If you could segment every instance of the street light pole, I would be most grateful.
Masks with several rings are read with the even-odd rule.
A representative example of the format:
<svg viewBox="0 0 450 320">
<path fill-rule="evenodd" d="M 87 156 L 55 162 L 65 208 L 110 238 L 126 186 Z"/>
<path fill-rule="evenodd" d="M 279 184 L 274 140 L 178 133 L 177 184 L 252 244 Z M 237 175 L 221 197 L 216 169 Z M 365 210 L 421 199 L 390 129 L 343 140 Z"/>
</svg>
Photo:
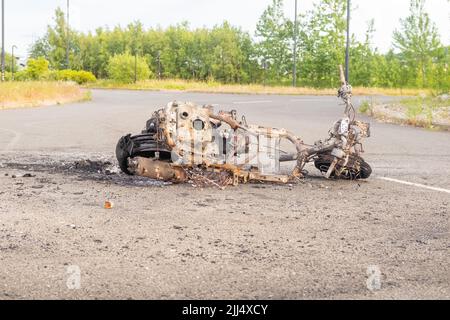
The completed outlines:
<svg viewBox="0 0 450 320">
<path fill-rule="evenodd" d="M 69 55 L 70 37 L 69 19 L 69 0 L 67 0 L 67 17 L 66 34 L 66 69 L 69 69 L 70 65 L 69 64 Z"/>
<path fill-rule="evenodd" d="M 263 85 L 266 86 L 266 78 L 267 62 L 265 58 L 263 60 L 263 71 L 264 69 L 263 76 Z"/>
<path fill-rule="evenodd" d="M 134 71 L 134 83 L 138 82 L 137 81 L 137 52 L 135 52 Z"/>
<path fill-rule="evenodd" d="M 12 75 L 11 80 L 14 80 L 14 68 L 15 62 L 14 51 L 15 47 L 17 50 L 17 47 L 18 46 L 14 45 L 12 47 L 12 52 L 11 65 L 11 69 Z"/>
<path fill-rule="evenodd" d="M 346 49 L 345 66 L 346 66 L 345 73 L 345 77 L 348 84 L 349 81 L 349 57 L 350 37 L 350 14 L 351 8 L 350 10 L 351 2 L 350 0 L 347 0 L 347 40 Z"/>
<path fill-rule="evenodd" d="M 157 55 L 158 63 L 158 78 L 160 81 L 161 77 L 161 64 L 160 57 L 161 53 L 159 50 Z"/>
<path fill-rule="evenodd" d="M 1 80 L 2 82 L 5 81 L 5 39 L 5 32 L 4 13 L 4 0 L 2 0 L 2 42 L 1 61 Z"/>
<path fill-rule="evenodd" d="M 298 37 L 297 32 L 298 27 L 297 20 L 297 0 L 295 0 L 295 6 L 294 31 L 294 39 L 293 58 L 293 87 L 296 87 L 297 85 L 297 35 Z"/>
</svg>

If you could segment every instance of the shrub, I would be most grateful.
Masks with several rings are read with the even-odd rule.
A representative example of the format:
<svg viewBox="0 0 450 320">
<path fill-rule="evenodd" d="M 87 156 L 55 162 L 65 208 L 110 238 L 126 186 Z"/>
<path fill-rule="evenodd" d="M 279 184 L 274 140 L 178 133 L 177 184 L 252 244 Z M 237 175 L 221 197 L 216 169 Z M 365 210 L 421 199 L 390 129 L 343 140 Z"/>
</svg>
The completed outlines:
<svg viewBox="0 0 450 320">
<path fill-rule="evenodd" d="M 110 78 L 118 82 L 125 83 L 130 83 L 134 82 L 135 76 L 135 57 L 128 53 L 124 53 L 126 54 L 116 55 L 110 58 L 108 68 L 108 74 Z M 144 80 L 149 79 L 152 74 L 148 65 L 144 57 L 137 57 L 136 64 L 136 80 Z"/>
<path fill-rule="evenodd" d="M 5 81 L 10 81 L 12 80 L 12 76 L 11 72 L 7 71 L 5 71 Z"/>
<path fill-rule="evenodd" d="M 370 101 L 364 100 L 361 104 L 359 108 L 359 112 L 363 114 L 366 114 L 370 112 L 372 108 L 370 103 L 368 102 Z"/>
<path fill-rule="evenodd" d="M 41 57 L 34 59 L 30 58 L 27 63 L 27 67 L 25 70 L 27 79 L 38 80 L 47 79 L 49 75 L 49 63 L 45 58 Z"/>
<path fill-rule="evenodd" d="M 14 76 L 14 80 L 18 81 L 37 80 L 69 81 L 73 81 L 79 84 L 83 84 L 96 81 L 95 75 L 90 72 L 81 70 L 80 71 L 74 70 L 48 70 L 48 61 L 43 58 L 39 58 L 37 59 L 29 59 L 27 66 L 25 69 L 15 72 Z M 7 80 L 11 80 L 11 74 L 7 72 L 6 77 Z"/>
<path fill-rule="evenodd" d="M 53 72 L 52 72 L 50 77 L 52 80 L 65 81 L 73 81 L 79 84 L 83 84 L 96 81 L 96 79 L 95 75 L 90 72 L 81 70 L 80 71 L 72 70 L 58 70 Z"/>
<path fill-rule="evenodd" d="M 17 81 L 24 81 L 28 80 L 28 76 L 25 70 L 20 70 L 16 72 L 15 71 L 14 78 Z"/>
<path fill-rule="evenodd" d="M 14 80 L 12 73 L 8 71 L 5 72 L 5 80 L 8 81 L 14 81 L 12 80 L 19 81 L 23 81 L 30 80 L 29 75 L 24 71 L 26 70 L 18 70 L 14 72 Z"/>
<path fill-rule="evenodd" d="M 73 81 L 79 84 L 84 84 L 90 82 L 96 82 L 96 77 L 91 72 L 80 70 L 82 71 L 70 70 L 49 70 L 49 63 L 44 57 L 40 57 L 36 59 L 30 58 L 27 63 L 27 67 L 25 69 L 15 72 L 14 79 L 18 81 L 37 80 L 71 81 Z M 11 74 L 7 75 L 7 80 L 11 79 Z"/>
</svg>

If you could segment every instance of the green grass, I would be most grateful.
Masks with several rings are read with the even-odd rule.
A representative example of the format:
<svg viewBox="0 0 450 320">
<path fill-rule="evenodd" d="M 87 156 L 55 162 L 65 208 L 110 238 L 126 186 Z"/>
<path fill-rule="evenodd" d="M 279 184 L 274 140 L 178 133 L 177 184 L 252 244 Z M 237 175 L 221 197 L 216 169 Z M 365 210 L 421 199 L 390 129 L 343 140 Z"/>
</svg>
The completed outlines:
<svg viewBox="0 0 450 320">
<path fill-rule="evenodd" d="M 417 127 L 421 127 L 433 130 L 450 130 L 450 100 L 441 96 L 436 96 L 430 95 L 428 96 L 422 95 L 417 97 L 406 98 L 387 104 L 368 102 L 370 101 L 363 101 L 358 111 L 373 117 L 383 122 L 411 125 Z"/>
<path fill-rule="evenodd" d="M 450 106 L 449 100 L 445 100 L 438 97 L 428 96 L 424 97 L 419 97 L 404 99 L 399 102 L 406 108 L 406 114 L 412 125 L 419 121 L 419 117 L 425 117 L 427 126 L 430 127 L 432 126 L 433 118 L 433 114 Z"/>
<path fill-rule="evenodd" d="M 192 81 L 173 79 L 165 79 L 163 80 L 152 80 L 140 81 L 136 83 L 127 84 L 115 82 L 110 80 L 98 80 L 97 82 L 86 85 L 89 88 L 114 89 L 141 90 L 171 90 L 191 92 L 220 93 L 249 94 L 270 94 L 293 95 L 336 95 L 338 83 L 335 88 L 325 89 L 321 89 L 305 87 L 299 87 L 295 88 L 288 86 L 265 86 L 258 84 L 224 84 L 214 81 L 206 82 Z M 367 95 L 371 96 L 376 95 L 401 96 L 413 96 L 421 94 L 429 94 L 430 90 L 410 89 L 376 88 L 353 87 L 353 95 Z"/>
<path fill-rule="evenodd" d="M 365 100 L 361 103 L 361 104 L 358 111 L 361 113 L 365 114 L 369 114 L 371 110 L 371 103 L 369 101 Z"/>
<path fill-rule="evenodd" d="M 44 105 L 61 104 L 78 101 L 90 100 L 91 98 L 89 91 L 81 88 L 76 84 L 72 82 L 40 81 L 28 81 L 20 82 L 6 82 L 0 83 L 0 109 L 31 107 Z"/>
<path fill-rule="evenodd" d="M 92 92 L 90 90 L 86 90 L 84 94 L 84 96 L 82 100 L 80 101 L 91 101 L 92 99 Z"/>
</svg>

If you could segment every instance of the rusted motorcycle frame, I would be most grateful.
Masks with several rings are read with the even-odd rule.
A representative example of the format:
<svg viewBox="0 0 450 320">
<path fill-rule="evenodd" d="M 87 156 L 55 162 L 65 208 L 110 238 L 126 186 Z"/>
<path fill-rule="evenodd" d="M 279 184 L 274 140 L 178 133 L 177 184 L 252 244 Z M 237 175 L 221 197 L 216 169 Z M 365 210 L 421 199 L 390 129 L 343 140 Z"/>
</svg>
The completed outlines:
<svg viewBox="0 0 450 320">
<path fill-rule="evenodd" d="M 345 103 L 344 117 L 336 122 L 330 130 L 328 138 L 323 141 L 318 141 L 313 145 L 307 145 L 298 137 L 287 130 L 248 124 L 244 116 L 238 121 L 236 111 L 214 113 L 213 106 L 198 106 L 192 103 L 171 102 L 166 107 L 155 112 L 140 135 L 128 135 L 121 138 L 116 146 L 116 155 L 123 172 L 165 181 L 178 182 L 196 181 L 220 186 L 257 181 L 265 181 L 277 183 L 285 183 L 292 182 L 304 177 L 306 164 L 314 162 L 316 168 L 325 174 L 325 178 L 366 179 L 371 175 L 372 170 L 360 155 L 364 152 L 360 140 L 370 136 L 370 124 L 355 120 L 355 110 L 351 102 L 352 88 L 345 80 L 341 67 L 341 87 L 337 94 Z M 290 153 L 281 152 L 280 143 L 285 139 L 294 146 L 295 151 Z M 295 162 L 293 170 L 288 173 L 282 173 L 280 164 L 285 162 Z"/>
</svg>

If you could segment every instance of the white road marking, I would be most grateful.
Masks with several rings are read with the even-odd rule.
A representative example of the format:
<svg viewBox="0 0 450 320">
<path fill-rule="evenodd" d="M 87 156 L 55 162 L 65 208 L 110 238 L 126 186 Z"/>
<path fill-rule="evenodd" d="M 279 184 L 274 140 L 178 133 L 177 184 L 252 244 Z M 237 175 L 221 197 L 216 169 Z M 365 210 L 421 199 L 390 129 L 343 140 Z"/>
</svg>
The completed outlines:
<svg viewBox="0 0 450 320">
<path fill-rule="evenodd" d="M 291 99 L 290 102 L 329 102 L 330 100 L 331 99 L 326 99 L 322 98 L 316 99 L 306 98 L 304 99 Z"/>
<path fill-rule="evenodd" d="M 18 141 L 20 139 L 22 134 L 16 131 L 7 129 L 0 128 L 1 131 L 4 131 L 13 134 L 14 136 L 8 144 L 4 147 L 2 151 L 7 151 L 11 149 Z"/>
<path fill-rule="evenodd" d="M 450 195 L 450 190 L 442 188 L 433 187 L 421 184 L 414 183 L 396 179 L 394 179 L 386 177 L 378 177 L 378 179 L 387 181 L 416 187 L 420 188 L 427 189 L 439 192 L 449 193 Z"/>
<path fill-rule="evenodd" d="M 266 103 L 270 103 L 273 101 L 265 100 L 261 100 L 259 101 L 243 101 L 233 102 L 233 104 L 253 104 Z"/>
</svg>

